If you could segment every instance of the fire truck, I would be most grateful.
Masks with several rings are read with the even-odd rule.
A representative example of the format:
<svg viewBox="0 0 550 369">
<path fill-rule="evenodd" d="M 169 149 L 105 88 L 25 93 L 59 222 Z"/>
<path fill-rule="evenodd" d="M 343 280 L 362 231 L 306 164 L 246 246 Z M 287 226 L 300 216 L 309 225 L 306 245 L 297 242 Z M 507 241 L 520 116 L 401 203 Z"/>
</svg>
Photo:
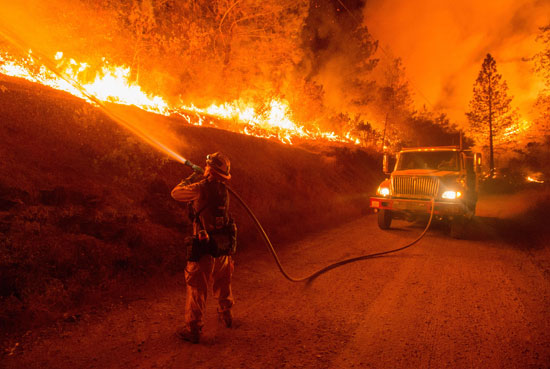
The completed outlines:
<svg viewBox="0 0 550 369">
<path fill-rule="evenodd" d="M 386 230 L 390 228 L 393 219 L 402 219 L 410 221 L 420 220 L 430 215 L 432 199 L 434 203 L 434 218 L 448 222 L 450 230 L 451 237 L 458 238 L 462 237 L 467 220 L 471 219 L 475 214 L 478 192 L 478 179 L 481 174 L 481 155 L 457 146 L 445 146 L 443 147 L 430 147 L 408 148 L 396 153 L 394 171 L 388 171 L 390 158 L 386 153 L 383 158 L 383 170 L 388 177 L 380 185 L 377 190 L 376 196 L 370 198 L 370 206 L 377 214 L 379 228 Z"/>
</svg>

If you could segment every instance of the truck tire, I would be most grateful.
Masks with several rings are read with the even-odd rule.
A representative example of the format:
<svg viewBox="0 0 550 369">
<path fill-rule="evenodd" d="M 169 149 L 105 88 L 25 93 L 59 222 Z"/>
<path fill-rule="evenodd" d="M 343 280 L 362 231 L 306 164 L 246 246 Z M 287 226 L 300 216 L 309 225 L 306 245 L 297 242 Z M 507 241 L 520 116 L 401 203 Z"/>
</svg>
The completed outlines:
<svg viewBox="0 0 550 369">
<path fill-rule="evenodd" d="M 470 213 L 468 214 L 468 218 L 470 219 L 474 218 L 476 210 L 476 202 L 472 202 L 468 205 L 468 209 Z"/>
<path fill-rule="evenodd" d="M 451 220 L 450 227 L 450 236 L 453 238 L 458 239 L 462 239 L 464 236 L 466 224 L 466 219 L 462 216 L 458 216 Z"/>
<path fill-rule="evenodd" d="M 379 228 L 385 230 L 390 228 L 392 220 L 392 214 L 390 210 L 382 209 L 378 211 L 378 224 Z"/>
</svg>

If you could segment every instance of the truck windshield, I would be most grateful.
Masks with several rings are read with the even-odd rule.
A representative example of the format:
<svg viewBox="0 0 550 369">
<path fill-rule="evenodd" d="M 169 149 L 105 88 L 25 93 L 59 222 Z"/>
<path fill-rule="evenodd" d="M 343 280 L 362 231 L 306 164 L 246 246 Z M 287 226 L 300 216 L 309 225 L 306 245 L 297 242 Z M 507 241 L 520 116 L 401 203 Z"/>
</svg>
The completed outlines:
<svg viewBox="0 0 550 369">
<path fill-rule="evenodd" d="M 451 171 L 455 171 L 459 170 L 458 165 L 458 153 L 454 151 L 423 151 L 421 152 L 404 152 L 400 153 L 397 165 L 397 170 L 418 169 L 429 169 Z"/>
</svg>

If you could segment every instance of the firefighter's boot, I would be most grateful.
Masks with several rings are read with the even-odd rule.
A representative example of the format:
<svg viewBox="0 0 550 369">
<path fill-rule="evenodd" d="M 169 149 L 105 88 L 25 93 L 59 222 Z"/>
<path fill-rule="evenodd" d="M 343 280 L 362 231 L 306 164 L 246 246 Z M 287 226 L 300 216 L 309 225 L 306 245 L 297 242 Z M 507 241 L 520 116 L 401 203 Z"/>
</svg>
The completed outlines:
<svg viewBox="0 0 550 369">
<path fill-rule="evenodd" d="M 196 328 L 189 328 L 187 326 L 184 330 L 179 333 L 179 337 L 183 340 L 194 344 L 198 344 L 200 340 L 200 329 Z"/>
<path fill-rule="evenodd" d="M 231 310 L 226 310 L 224 311 L 218 311 L 218 315 L 220 320 L 221 321 L 225 324 L 227 328 L 232 328 L 233 318 Z"/>
</svg>

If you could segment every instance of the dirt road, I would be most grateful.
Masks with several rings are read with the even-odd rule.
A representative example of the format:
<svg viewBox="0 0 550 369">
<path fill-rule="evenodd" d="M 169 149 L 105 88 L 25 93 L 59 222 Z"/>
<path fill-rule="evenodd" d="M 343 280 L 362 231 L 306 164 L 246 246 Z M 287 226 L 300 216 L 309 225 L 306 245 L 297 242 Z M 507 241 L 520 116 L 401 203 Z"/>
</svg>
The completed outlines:
<svg viewBox="0 0 550 369">
<path fill-rule="evenodd" d="M 236 303 L 234 310 L 235 327 L 229 330 L 216 321 L 215 300 L 209 299 L 202 343 L 194 345 L 179 341 L 175 335 L 183 322 L 184 286 L 182 282 L 165 284 L 132 301 L 122 298 L 120 303 L 104 311 L 86 313 L 67 320 L 50 329 L 28 333 L 18 344 L 11 342 L 12 350 L 1 358 L 0 366 L 7 368 L 355 368 L 550 368 L 550 247 L 541 242 L 534 245 L 532 237 L 501 237 L 506 214 L 498 212 L 498 207 L 480 204 L 480 217 L 471 226 L 469 240 L 455 240 L 448 237 L 444 227 L 435 225 L 418 245 L 392 256 L 357 262 L 330 271 L 308 284 L 293 284 L 282 278 L 263 245 L 252 252 L 242 253 L 237 256 L 234 284 Z M 284 247 L 280 257 L 291 275 L 302 276 L 339 259 L 384 250 L 405 244 L 422 232 L 422 226 L 394 221 L 394 230 L 382 231 L 377 228 L 374 214 Z"/>
</svg>

